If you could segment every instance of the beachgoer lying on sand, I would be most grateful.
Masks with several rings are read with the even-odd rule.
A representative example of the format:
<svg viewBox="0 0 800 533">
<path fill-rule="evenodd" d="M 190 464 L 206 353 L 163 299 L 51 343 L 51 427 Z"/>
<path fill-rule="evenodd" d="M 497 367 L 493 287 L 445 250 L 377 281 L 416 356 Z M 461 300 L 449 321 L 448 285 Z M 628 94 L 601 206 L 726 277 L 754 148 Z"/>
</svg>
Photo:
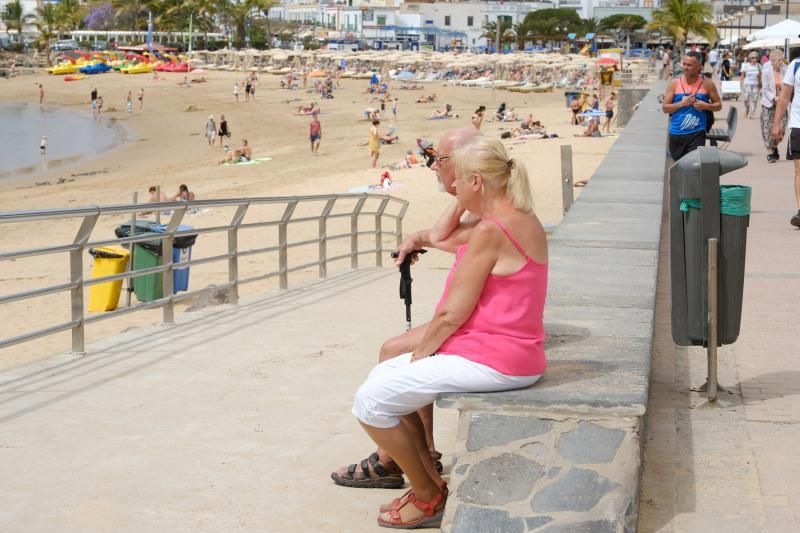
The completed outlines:
<svg viewBox="0 0 800 533">
<path fill-rule="evenodd" d="M 243 140 L 243 144 L 240 148 L 233 150 L 226 146 L 225 149 L 226 157 L 217 164 L 222 164 L 227 163 L 232 164 L 246 162 L 250 161 L 252 158 L 252 150 L 247 140 Z"/>
<path fill-rule="evenodd" d="M 296 108 L 296 112 L 299 114 L 309 114 L 318 113 L 319 111 L 317 107 L 315 102 L 312 101 L 307 104 L 301 105 Z"/>
<path fill-rule="evenodd" d="M 457 118 L 458 118 L 458 115 L 452 112 L 452 107 L 450 104 L 446 104 L 444 111 L 434 110 L 429 117 L 429 119 Z"/>
<path fill-rule="evenodd" d="M 424 90 L 424 86 L 416 84 L 411 84 L 413 85 L 402 85 L 398 88 L 405 90 Z"/>
<path fill-rule="evenodd" d="M 207 79 L 203 76 L 199 77 L 201 78 L 194 78 L 191 80 L 191 83 L 203 83 L 207 82 Z"/>
<path fill-rule="evenodd" d="M 195 193 L 189 190 L 187 185 L 181 184 L 177 193 L 173 197 L 173 201 L 195 201 L 196 197 Z"/>
<path fill-rule="evenodd" d="M 416 103 L 432 103 L 436 101 L 437 97 L 435 93 L 431 95 L 427 96 L 423 95 L 418 98 L 417 97 Z"/>
<path fill-rule="evenodd" d="M 391 126 L 387 131 L 380 136 L 380 140 L 381 144 L 391 144 L 396 141 L 399 141 L 399 137 L 397 134 L 397 130 L 395 126 Z"/>
<path fill-rule="evenodd" d="M 538 127 L 533 129 L 529 129 L 515 128 L 509 131 L 502 132 L 500 136 L 503 139 L 516 139 L 521 140 L 536 139 L 557 138 L 558 134 L 550 134 L 542 127 Z"/>
<path fill-rule="evenodd" d="M 392 163 L 388 165 L 384 165 L 383 169 L 384 168 L 389 168 L 392 170 L 407 169 L 412 167 L 418 164 L 418 158 L 414 155 L 412 150 L 408 150 L 403 160 L 399 162 Z"/>
</svg>

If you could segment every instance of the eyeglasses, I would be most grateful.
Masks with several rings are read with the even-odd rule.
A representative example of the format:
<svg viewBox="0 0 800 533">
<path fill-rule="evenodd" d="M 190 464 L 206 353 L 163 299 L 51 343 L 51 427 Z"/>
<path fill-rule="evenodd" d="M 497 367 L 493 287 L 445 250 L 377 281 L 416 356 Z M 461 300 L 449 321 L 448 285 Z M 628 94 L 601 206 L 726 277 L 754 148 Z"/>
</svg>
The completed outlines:
<svg viewBox="0 0 800 533">
<path fill-rule="evenodd" d="M 435 158 L 434 159 L 437 164 L 443 163 L 442 162 L 447 160 L 450 159 L 451 156 L 447 155 L 437 155 L 433 157 Z"/>
</svg>

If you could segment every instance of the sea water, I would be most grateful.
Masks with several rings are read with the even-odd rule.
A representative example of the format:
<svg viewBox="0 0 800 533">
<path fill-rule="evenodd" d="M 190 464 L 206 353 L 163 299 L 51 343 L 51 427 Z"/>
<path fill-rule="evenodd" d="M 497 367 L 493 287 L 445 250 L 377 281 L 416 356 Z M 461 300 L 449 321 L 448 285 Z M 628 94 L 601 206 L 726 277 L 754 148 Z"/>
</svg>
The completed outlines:
<svg viewBox="0 0 800 533">
<path fill-rule="evenodd" d="M 91 112 L 48 105 L 41 109 L 35 104 L 10 102 L 0 102 L 0 178 L 19 177 L 70 165 L 109 150 L 125 140 L 125 129 L 105 115 L 101 121 L 93 119 Z M 47 147 L 45 153 L 39 153 L 42 136 L 47 136 Z"/>
</svg>

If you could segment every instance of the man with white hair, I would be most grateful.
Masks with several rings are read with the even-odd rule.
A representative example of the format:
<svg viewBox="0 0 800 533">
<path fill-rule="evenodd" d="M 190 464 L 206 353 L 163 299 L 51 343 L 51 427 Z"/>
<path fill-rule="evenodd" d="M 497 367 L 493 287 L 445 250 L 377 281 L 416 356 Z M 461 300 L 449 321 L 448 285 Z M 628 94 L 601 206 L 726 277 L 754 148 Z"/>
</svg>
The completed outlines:
<svg viewBox="0 0 800 533">
<path fill-rule="evenodd" d="M 397 265 L 401 264 L 406 256 L 419 249 L 432 247 L 450 250 L 464 230 L 474 227 L 481 219 L 459 210 L 457 201 L 451 201 L 442 213 L 434 227 L 413 232 L 406 237 L 398 250 Z M 364 488 L 401 488 L 404 484 L 403 473 L 390 456 L 379 448 L 377 451 L 358 463 L 343 467 L 331 473 L 332 480 L 339 485 Z M 436 174 L 440 190 L 454 196 L 456 192 L 454 183 L 456 179 L 455 167 L 452 158 L 455 151 L 481 133 L 473 127 L 449 130 L 442 136 L 431 168 Z M 379 361 L 383 361 L 412 351 L 422 342 L 428 322 L 384 342 L 380 350 Z M 427 443 L 432 456 L 437 463 L 442 454 L 435 451 L 433 436 L 433 413 L 432 404 L 418 411 L 422 419 Z M 440 462 L 437 468 L 441 468 Z"/>
</svg>

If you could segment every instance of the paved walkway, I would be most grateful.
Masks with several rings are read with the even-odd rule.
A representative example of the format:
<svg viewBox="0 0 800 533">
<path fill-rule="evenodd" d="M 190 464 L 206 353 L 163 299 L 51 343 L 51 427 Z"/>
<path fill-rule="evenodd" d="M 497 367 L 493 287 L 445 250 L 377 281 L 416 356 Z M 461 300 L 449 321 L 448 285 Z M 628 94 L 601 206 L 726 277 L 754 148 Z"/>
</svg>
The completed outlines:
<svg viewBox="0 0 800 533">
<path fill-rule="evenodd" d="M 800 292 L 800 232 L 789 225 L 789 219 L 796 209 L 793 198 L 793 163 L 782 160 L 776 164 L 766 164 L 758 120 L 741 119 L 731 149 L 748 157 L 749 166 L 723 177 L 723 182 L 753 186 L 752 213 L 748 235 L 744 305 L 741 333 L 737 343 L 720 349 L 720 380 L 733 394 L 721 394 L 721 406 L 711 410 L 689 409 L 704 400 L 700 394 L 687 392 L 688 387 L 702 384 L 706 375 L 705 349 L 677 347 L 671 341 L 669 309 L 669 255 L 662 254 L 658 296 L 657 323 L 640 510 L 640 532 L 766 532 L 783 533 L 800 530 L 800 328 L 795 322 Z M 727 107 L 718 115 L 725 116 Z"/>
</svg>

